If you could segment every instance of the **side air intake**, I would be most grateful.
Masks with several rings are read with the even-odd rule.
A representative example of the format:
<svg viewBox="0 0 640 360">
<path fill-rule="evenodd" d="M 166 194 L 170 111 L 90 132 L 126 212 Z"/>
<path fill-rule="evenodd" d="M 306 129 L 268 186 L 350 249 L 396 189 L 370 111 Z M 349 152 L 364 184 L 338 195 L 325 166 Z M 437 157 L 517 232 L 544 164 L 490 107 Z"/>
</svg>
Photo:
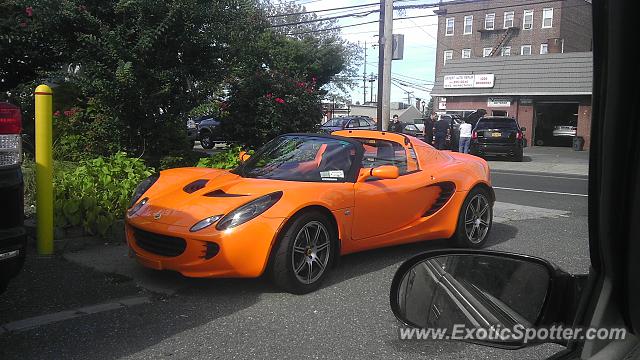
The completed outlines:
<svg viewBox="0 0 640 360">
<path fill-rule="evenodd" d="M 442 183 L 437 183 L 429 186 L 435 186 L 440 187 L 441 191 L 436 200 L 433 204 L 430 209 L 427 210 L 423 216 L 424 217 L 432 215 L 441 209 L 448 201 L 452 197 L 455 192 L 455 184 L 452 182 L 440 182 Z"/>
</svg>

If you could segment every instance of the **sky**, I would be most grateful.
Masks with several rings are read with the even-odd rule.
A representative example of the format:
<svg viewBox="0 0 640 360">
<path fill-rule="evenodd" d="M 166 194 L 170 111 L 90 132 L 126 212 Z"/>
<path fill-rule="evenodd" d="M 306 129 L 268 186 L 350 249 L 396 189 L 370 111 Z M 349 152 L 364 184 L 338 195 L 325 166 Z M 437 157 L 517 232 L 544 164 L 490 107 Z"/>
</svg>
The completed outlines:
<svg viewBox="0 0 640 360">
<path fill-rule="evenodd" d="M 407 103 L 407 91 L 411 92 L 411 104 L 415 103 L 415 97 L 428 101 L 430 97 L 427 90 L 431 88 L 434 79 L 437 36 L 437 17 L 433 12 L 434 8 L 427 9 L 408 9 L 403 12 L 394 11 L 394 18 L 426 15 L 430 16 L 412 19 L 393 20 L 393 34 L 404 34 L 405 49 L 403 59 L 392 61 L 392 80 L 391 102 L 400 101 Z M 378 23 L 342 28 L 342 37 L 353 43 L 367 44 L 367 60 L 358 73 L 363 74 L 365 64 L 367 76 L 372 72 L 377 76 L 378 52 L 377 47 L 372 47 L 373 43 L 377 45 Z M 372 0 L 296 0 L 296 2 L 306 7 L 307 11 L 315 11 L 325 9 L 372 3 L 377 2 Z M 348 25 L 377 20 L 380 13 L 374 13 L 364 17 L 350 17 L 338 19 L 340 26 Z M 317 15 L 323 17 L 341 15 L 347 13 L 376 9 L 376 7 L 369 7 L 362 9 L 337 10 L 332 12 L 322 12 Z M 393 6 L 428 4 L 436 2 L 436 0 L 410 0 L 400 1 L 396 0 Z M 360 86 L 352 91 L 352 102 L 364 102 L 362 80 Z M 370 101 L 370 83 L 367 82 L 366 99 Z M 377 93 L 377 82 L 374 82 L 374 100 Z M 421 88 L 411 87 L 417 85 Z"/>
</svg>

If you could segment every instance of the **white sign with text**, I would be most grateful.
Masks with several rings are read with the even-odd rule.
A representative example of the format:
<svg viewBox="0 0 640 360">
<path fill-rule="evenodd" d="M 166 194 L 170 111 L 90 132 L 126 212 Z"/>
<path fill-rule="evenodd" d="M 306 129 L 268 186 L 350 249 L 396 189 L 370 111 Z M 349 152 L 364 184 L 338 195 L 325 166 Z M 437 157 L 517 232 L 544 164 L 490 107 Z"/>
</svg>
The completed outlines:
<svg viewBox="0 0 640 360">
<path fill-rule="evenodd" d="M 494 88 L 494 74 L 473 74 L 471 75 L 446 75 L 444 78 L 444 88 Z"/>
</svg>

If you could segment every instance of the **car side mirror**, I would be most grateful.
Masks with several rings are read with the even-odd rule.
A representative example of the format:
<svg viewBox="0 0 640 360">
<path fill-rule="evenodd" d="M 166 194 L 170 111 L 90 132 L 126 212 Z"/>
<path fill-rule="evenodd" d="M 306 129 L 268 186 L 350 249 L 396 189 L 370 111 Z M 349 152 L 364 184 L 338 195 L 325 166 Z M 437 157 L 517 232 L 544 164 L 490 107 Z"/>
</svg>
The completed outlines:
<svg viewBox="0 0 640 360">
<path fill-rule="evenodd" d="M 244 162 L 248 160 L 250 158 L 250 154 L 248 152 L 244 151 L 240 151 L 239 156 L 239 158 L 240 162 Z"/>
<path fill-rule="evenodd" d="M 520 130 L 524 132 L 525 130 L 526 132 L 526 127 L 521 127 Z"/>
<path fill-rule="evenodd" d="M 445 331 L 446 336 L 442 339 L 457 340 L 510 349 L 515 349 L 546 342 L 551 342 L 566 345 L 567 341 L 558 336 L 554 338 L 549 337 L 549 330 L 554 325 L 572 326 L 578 304 L 579 294 L 585 282 L 585 277 L 575 277 L 564 272 L 545 260 L 523 255 L 492 251 L 472 250 L 445 250 L 428 251 L 403 263 L 395 274 L 391 287 L 390 302 L 393 313 L 407 328 L 421 328 L 434 334 Z M 548 330 L 545 339 L 540 329 Z"/>
<path fill-rule="evenodd" d="M 370 178 L 387 179 L 395 179 L 399 177 L 399 169 L 397 166 L 389 165 L 384 165 L 373 168 L 362 169 L 358 178 L 358 182 L 363 182 Z"/>
</svg>

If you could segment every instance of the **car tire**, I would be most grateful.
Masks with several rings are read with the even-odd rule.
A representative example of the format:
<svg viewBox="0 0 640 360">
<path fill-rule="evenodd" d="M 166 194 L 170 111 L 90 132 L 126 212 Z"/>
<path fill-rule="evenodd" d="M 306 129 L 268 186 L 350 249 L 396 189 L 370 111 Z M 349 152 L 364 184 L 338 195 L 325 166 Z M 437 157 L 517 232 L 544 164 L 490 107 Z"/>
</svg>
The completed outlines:
<svg viewBox="0 0 640 360">
<path fill-rule="evenodd" d="M 308 211 L 294 218 L 281 235 L 272 255 L 270 274 L 273 282 L 282 289 L 293 294 L 305 294 L 318 289 L 332 266 L 336 254 L 335 247 L 337 240 L 336 231 L 331 221 L 323 213 L 315 211 Z"/>
<path fill-rule="evenodd" d="M 488 191 L 480 187 L 476 187 L 469 192 L 461 207 L 458 220 L 455 234 L 453 238 L 457 246 L 468 248 L 480 248 L 485 244 L 492 226 L 493 216 L 493 205 Z M 480 212 L 484 209 L 485 212 Z"/>
<path fill-rule="evenodd" d="M 203 149 L 211 149 L 215 146 L 215 142 L 213 141 L 213 137 L 211 133 L 212 132 L 206 132 L 202 133 L 200 137 L 200 142 Z"/>
</svg>

